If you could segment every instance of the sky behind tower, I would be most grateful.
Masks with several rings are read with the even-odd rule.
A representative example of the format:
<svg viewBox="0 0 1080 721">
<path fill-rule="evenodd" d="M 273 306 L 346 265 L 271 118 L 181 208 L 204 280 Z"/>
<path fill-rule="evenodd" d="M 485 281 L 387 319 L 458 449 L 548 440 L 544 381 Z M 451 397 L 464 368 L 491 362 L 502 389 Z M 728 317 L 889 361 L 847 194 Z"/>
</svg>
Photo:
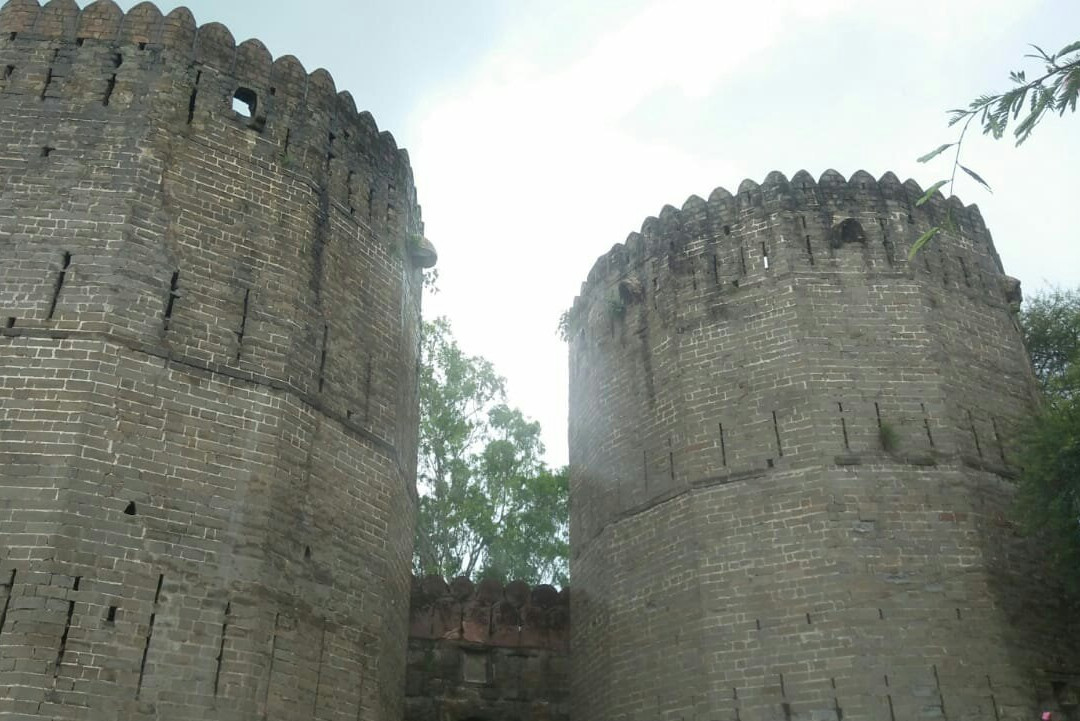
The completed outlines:
<svg viewBox="0 0 1080 721">
<path fill-rule="evenodd" d="M 448 315 L 467 351 L 487 356 L 508 379 L 511 401 L 542 424 L 551 462 L 566 460 L 567 353 L 555 330 L 596 258 L 668 203 L 680 207 L 690 194 L 706 197 L 718 184 L 734 191 L 745 177 L 761 182 L 772 169 L 790 176 L 803 167 L 816 177 L 830 167 L 847 176 L 862 168 L 878 178 L 888 170 L 926 186 L 948 174 L 948 159 L 923 167 L 914 158 L 955 137 L 944 112 L 986 91 L 1003 89 L 1031 41 L 1053 51 L 1080 37 L 1080 4 L 1072 0 L 919 0 L 903 3 L 868 0 L 619 0 L 307 0 L 189 0 L 198 23 L 223 22 L 239 40 L 257 36 L 275 56 L 296 55 L 310 71 L 322 66 L 410 152 L 428 236 L 440 250 L 440 294 L 426 300 L 425 315 Z M 964 178 L 957 181 L 956 195 L 980 206 L 1009 274 L 1021 279 L 1028 294 L 1049 285 L 1080 286 L 1080 237 L 1070 215 L 1077 197 L 1080 117 L 1049 118 L 1023 147 L 969 135 L 964 158 L 994 186 L 991 195 Z"/>
</svg>

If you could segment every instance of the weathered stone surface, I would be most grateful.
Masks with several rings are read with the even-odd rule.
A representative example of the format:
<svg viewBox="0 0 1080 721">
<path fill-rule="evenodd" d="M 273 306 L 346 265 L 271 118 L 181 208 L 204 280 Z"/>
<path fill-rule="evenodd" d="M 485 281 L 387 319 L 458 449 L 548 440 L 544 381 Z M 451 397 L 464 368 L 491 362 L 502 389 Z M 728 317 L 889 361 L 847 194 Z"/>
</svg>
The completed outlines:
<svg viewBox="0 0 1080 721">
<path fill-rule="evenodd" d="M 424 234 L 406 156 L 320 72 L 310 75 L 291 57 L 275 62 L 257 40 L 238 45 L 221 25 L 197 27 L 186 9 L 164 16 L 147 3 L 124 16 L 107 0 L 80 10 L 71 1 L 12 0 L 0 12 L 0 717 L 16 719 L 400 719 L 402 714 L 413 520 L 420 270 L 409 261 L 409 238 Z"/>
<path fill-rule="evenodd" d="M 531 589 L 519 581 L 503 586 L 487 579 L 475 587 L 465 579 L 455 579 L 448 585 L 438 578 L 431 577 L 413 582 L 406 692 L 406 721 L 456 721 L 512 719 L 519 721 L 569 721 L 569 592 L 542 585 Z M 433 628 L 430 621 L 434 614 L 451 609 L 443 624 Z"/>
<path fill-rule="evenodd" d="M 1029 719 L 1059 704 L 1078 667 L 1076 618 L 1063 609 L 1034 549 L 1005 520 L 1013 493 L 1007 441 L 1016 421 L 1034 402 L 1032 376 L 1013 316 L 1015 295 L 977 209 L 951 201 L 959 231 L 945 234 L 909 263 L 907 249 L 927 228 L 942 221 L 947 205 L 939 195 L 917 209 L 918 185 L 859 173 L 848 180 L 831 170 L 816 182 L 805 172 L 741 184 L 735 197 L 721 189 L 645 221 L 640 232 L 598 260 L 570 314 L 570 415 L 573 716 L 582 721 L 626 719 Z"/>
</svg>

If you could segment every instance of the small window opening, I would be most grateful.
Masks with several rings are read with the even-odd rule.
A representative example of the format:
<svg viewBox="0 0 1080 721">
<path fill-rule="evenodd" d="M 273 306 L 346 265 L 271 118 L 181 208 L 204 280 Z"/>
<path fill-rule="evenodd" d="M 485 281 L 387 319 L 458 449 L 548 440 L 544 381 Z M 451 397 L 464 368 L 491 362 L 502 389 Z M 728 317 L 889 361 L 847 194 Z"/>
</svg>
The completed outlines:
<svg viewBox="0 0 1080 721">
<path fill-rule="evenodd" d="M 16 32 L 11 32 L 9 36 L 9 41 L 14 41 L 17 37 L 18 33 Z"/>
<path fill-rule="evenodd" d="M 765 243 L 762 243 L 761 246 L 762 254 L 764 269 L 769 271 L 770 265 L 770 261 L 767 247 Z"/>
<path fill-rule="evenodd" d="M 109 606 L 106 618 L 106 622 L 111 624 L 115 623 L 117 610 L 117 606 Z"/>
<path fill-rule="evenodd" d="M 257 94 L 252 90 L 242 86 L 235 91 L 232 105 L 234 112 L 246 118 L 253 118 L 257 107 Z"/>
<path fill-rule="evenodd" d="M 5 327 L 9 329 L 14 328 L 16 321 L 16 317 L 7 317 L 5 323 Z"/>
<path fill-rule="evenodd" d="M 136 516 L 136 504 L 132 501 L 128 503 L 123 512 L 125 515 L 132 516 Z"/>
<path fill-rule="evenodd" d="M 138 42 L 138 49 L 141 50 L 145 50 L 148 43 L 144 42 L 140 42 L 139 44 Z"/>
<path fill-rule="evenodd" d="M 860 223 L 853 219 L 849 218 L 841 222 L 834 231 L 834 243 L 836 247 L 851 243 L 866 243 L 866 235 Z"/>
<path fill-rule="evenodd" d="M 43 146 L 41 152 L 41 157 L 48 158 L 55 149 L 54 147 L 48 146 Z"/>
<path fill-rule="evenodd" d="M 270 95 L 272 96 L 276 96 L 276 87 L 272 86 L 271 86 L 269 90 Z"/>
<path fill-rule="evenodd" d="M 5 80 L 9 79 L 13 74 L 15 69 L 15 65 L 6 65 L 3 72 L 3 76 Z"/>
<path fill-rule="evenodd" d="M 86 38 L 80 37 L 76 39 L 76 43 L 77 47 L 83 47 Z"/>
<path fill-rule="evenodd" d="M 724 225 L 723 227 L 723 231 L 726 236 L 730 236 L 731 232 L 731 229 L 729 225 Z"/>
<path fill-rule="evenodd" d="M 306 546 L 305 549 L 304 556 L 305 560 L 311 560 L 312 556 L 312 552 L 310 546 Z"/>
</svg>

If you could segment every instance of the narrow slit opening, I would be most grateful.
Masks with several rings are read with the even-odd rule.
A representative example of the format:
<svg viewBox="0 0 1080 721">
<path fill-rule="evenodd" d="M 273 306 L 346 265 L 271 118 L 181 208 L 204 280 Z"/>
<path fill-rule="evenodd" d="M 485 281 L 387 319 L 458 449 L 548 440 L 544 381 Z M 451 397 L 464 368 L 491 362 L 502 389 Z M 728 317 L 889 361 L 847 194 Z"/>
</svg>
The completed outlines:
<svg viewBox="0 0 1080 721">
<path fill-rule="evenodd" d="M 196 107 L 196 103 L 198 92 L 198 86 L 201 79 L 201 71 L 197 71 L 195 81 L 189 99 L 187 124 L 192 124 L 194 119 Z"/>
<path fill-rule="evenodd" d="M 65 252 L 63 259 L 62 269 L 60 270 L 54 287 L 54 291 L 47 317 L 47 321 L 53 319 L 65 281 L 67 272 L 70 267 L 72 257 L 70 252 Z"/>
<path fill-rule="evenodd" d="M 722 423 L 719 424 L 719 432 L 721 455 L 722 464 L 725 468 L 727 465 L 727 458 L 724 427 Z"/>
<path fill-rule="evenodd" d="M 784 453 L 780 433 L 776 411 L 772 411 L 772 418 L 776 443 L 777 451 L 779 456 L 783 457 Z"/>
<path fill-rule="evenodd" d="M 113 74 L 108 81 L 102 104 L 107 107 L 110 103 L 111 97 L 115 89 L 117 81 L 117 75 Z"/>
<path fill-rule="evenodd" d="M 320 361 L 318 380 L 318 390 L 320 393 L 324 390 L 325 380 L 325 369 L 327 357 L 329 330 L 329 324 L 324 324 L 324 330 L 322 347 Z"/>
<path fill-rule="evenodd" d="M 172 275 L 170 283 L 170 287 L 163 318 L 163 329 L 168 330 L 173 313 L 175 301 L 179 297 L 178 284 L 180 271 L 175 271 Z"/>
</svg>

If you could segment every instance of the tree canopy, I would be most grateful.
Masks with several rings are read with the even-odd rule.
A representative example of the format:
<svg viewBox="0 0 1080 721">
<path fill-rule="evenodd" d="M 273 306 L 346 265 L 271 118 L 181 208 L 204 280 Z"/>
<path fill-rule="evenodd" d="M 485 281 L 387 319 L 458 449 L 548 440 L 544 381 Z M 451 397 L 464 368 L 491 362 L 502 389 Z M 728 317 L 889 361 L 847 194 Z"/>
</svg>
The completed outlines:
<svg viewBox="0 0 1080 721">
<path fill-rule="evenodd" d="M 1021 319 L 1026 344 L 1043 393 L 1043 405 L 1018 436 L 1018 463 L 1022 469 L 1018 495 L 1018 505 L 1024 526 L 1045 543 L 1048 556 L 1059 572 L 1065 586 L 1080 597 L 1080 289 L 1069 291 L 1054 290 L 1033 297 L 1022 310 Z"/>
<path fill-rule="evenodd" d="M 441 318 L 424 324 L 421 353 L 420 396 L 420 436 L 418 470 L 420 504 L 413 569 L 419 573 L 452 576 L 485 577 L 566 584 L 568 572 L 568 479 L 566 470 L 550 469 L 544 461 L 539 424 L 528 419 L 521 411 L 506 404 L 505 381 L 485 358 L 465 354 L 454 338 L 448 320 Z"/>
</svg>

